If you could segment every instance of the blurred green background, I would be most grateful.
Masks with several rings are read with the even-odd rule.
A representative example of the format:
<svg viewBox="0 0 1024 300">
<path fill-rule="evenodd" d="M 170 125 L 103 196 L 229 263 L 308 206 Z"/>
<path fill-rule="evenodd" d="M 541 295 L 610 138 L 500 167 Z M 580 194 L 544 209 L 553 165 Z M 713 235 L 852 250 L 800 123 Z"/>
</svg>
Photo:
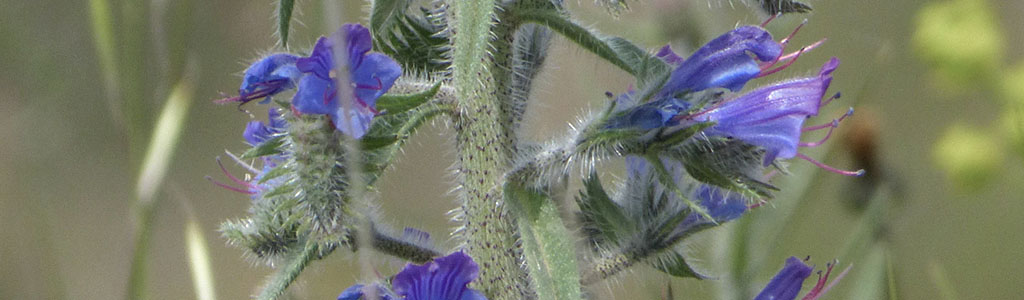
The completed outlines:
<svg viewBox="0 0 1024 300">
<path fill-rule="evenodd" d="M 212 185 L 204 176 L 225 180 L 215 161 L 226 149 L 238 153 L 246 149 L 240 134 L 251 115 L 209 101 L 236 90 L 246 64 L 275 48 L 274 1 L 111 1 L 109 11 L 119 77 L 105 80 L 90 13 L 97 1 L 43 1 L 0 1 L 0 200 L 0 299 L 106 299 L 126 297 L 138 209 L 136 191 L 138 168 L 151 128 L 176 82 L 184 76 L 194 89 L 180 139 L 154 206 L 147 291 L 153 299 L 194 299 L 184 231 L 189 215 L 195 216 L 208 244 L 217 297 L 224 299 L 242 299 L 253 293 L 270 269 L 243 258 L 241 250 L 228 246 L 216 231 L 220 221 L 245 215 L 249 197 Z M 874 176 L 886 190 L 889 211 L 881 237 L 890 253 L 899 298 L 1019 299 L 1024 293 L 1024 251 L 1024 194 L 1021 139 L 1024 103 L 1024 1 L 887 1 L 813 1 L 813 14 L 781 17 L 768 27 L 778 38 L 787 34 L 804 18 L 811 20 L 791 45 L 805 45 L 827 36 L 828 41 L 773 79 L 810 74 L 832 55 L 842 60 L 831 89 L 844 95 L 811 123 L 826 122 L 852 105 L 859 110 L 832 141 L 831 151 L 807 151 L 841 168 L 863 168 L 863 146 L 873 149 Z M 778 247 L 753 250 L 770 259 L 755 279 L 763 285 L 788 255 L 812 256 L 819 267 L 834 256 L 856 267 L 828 298 L 855 298 L 861 261 L 841 257 L 851 234 L 862 220 L 850 202 L 866 189 L 863 180 L 817 171 L 792 223 L 785 223 Z M 451 131 L 440 121 L 419 132 L 380 184 L 383 217 L 397 228 L 412 226 L 428 230 L 445 248 L 452 248 L 446 212 L 456 206 L 451 192 Z M 614 19 L 589 1 L 566 1 L 581 22 L 607 33 L 622 36 L 654 49 L 668 42 L 683 53 L 738 24 L 759 24 L 765 16 L 740 1 L 677 0 L 631 2 L 632 10 Z M 529 137 L 539 140 L 562 136 L 575 117 L 602 106 L 604 91 L 623 92 L 632 81 L 626 74 L 556 36 L 546 68 L 539 76 L 525 129 Z M 723 282 L 671 279 L 645 266 L 590 289 L 595 298 L 658 299 L 670 281 L 677 299 L 706 298 Z M 338 251 L 327 259 L 313 264 L 290 291 L 299 299 L 332 299 L 357 279 L 350 252 Z M 328 33 L 322 1 L 299 1 L 290 41 L 292 49 L 308 49 L 319 35 Z M 699 266 L 725 276 L 715 265 L 725 228 L 708 231 L 690 243 Z M 362 1 L 342 1 L 344 21 L 365 21 Z M 398 260 L 381 263 L 380 274 L 391 274 L 403 265 Z M 753 214 L 770 216 L 776 208 L 770 203 Z M 795 201 L 797 192 L 783 193 L 775 202 Z M 808 171 L 806 162 L 794 160 L 794 170 Z M 113 84 L 123 91 L 112 98 L 107 88 Z M 785 190 L 795 184 L 786 178 L 777 183 Z M 263 118 L 258 106 L 252 105 L 253 115 Z M 133 101 L 122 107 L 117 98 Z"/>
</svg>

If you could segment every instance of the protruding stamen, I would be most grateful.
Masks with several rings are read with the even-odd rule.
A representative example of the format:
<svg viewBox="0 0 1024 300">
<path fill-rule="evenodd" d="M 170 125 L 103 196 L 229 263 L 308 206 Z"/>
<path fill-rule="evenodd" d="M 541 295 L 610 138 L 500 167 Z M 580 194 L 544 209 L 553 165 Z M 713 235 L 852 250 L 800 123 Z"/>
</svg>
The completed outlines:
<svg viewBox="0 0 1024 300">
<path fill-rule="evenodd" d="M 802 128 L 801 132 L 807 132 L 820 130 L 825 128 L 829 128 L 839 126 L 834 124 L 841 122 L 847 117 L 853 115 L 854 110 L 851 106 L 848 111 L 837 119 L 834 119 L 832 122 L 825 124 L 813 126 Z"/>
<path fill-rule="evenodd" d="M 820 270 L 819 273 L 819 280 L 813 289 L 806 295 L 801 300 L 816 300 L 820 297 L 825 294 L 836 284 L 843 279 L 848 272 L 852 267 L 852 265 L 847 267 L 844 271 L 839 274 L 834 280 L 826 286 L 825 285 L 831 272 L 833 268 L 839 261 L 834 261 L 828 265 L 827 270 L 824 276 L 822 278 Z"/>
<path fill-rule="evenodd" d="M 776 18 L 776 17 L 781 16 L 782 13 L 781 12 L 770 16 L 768 19 L 761 23 L 760 27 L 764 28 L 765 27 L 772 21 Z"/>
<path fill-rule="evenodd" d="M 800 52 L 808 52 L 822 45 L 827 39 L 823 38 L 823 39 L 816 41 L 816 42 L 806 46 L 802 47 L 801 50 L 795 51 L 779 57 L 778 61 L 785 60 L 795 56 L 800 55 Z"/>
<path fill-rule="evenodd" d="M 775 73 L 784 69 L 795 63 L 798 57 L 804 53 L 812 50 L 824 43 L 825 39 L 822 39 L 810 45 L 803 47 L 798 51 L 781 56 L 771 61 L 762 63 L 760 67 L 762 71 L 756 76 L 757 78 L 769 75 Z M 767 70 L 781 61 L 786 61 L 783 65 L 771 70 Z"/>
<path fill-rule="evenodd" d="M 256 192 L 251 190 L 247 190 L 240 188 L 228 185 L 217 181 L 213 179 L 209 175 L 204 177 L 212 183 L 220 187 L 237 192 L 245 194 L 252 195 L 256 194 Z"/>
<path fill-rule="evenodd" d="M 796 34 L 802 27 L 808 23 L 808 19 L 804 19 L 787 37 L 781 40 L 780 39 L 780 44 L 782 44 L 784 48 L 785 46 Z"/>
<path fill-rule="evenodd" d="M 250 164 L 243 161 L 240 158 L 229 151 L 225 150 L 225 154 L 230 158 L 237 164 L 247 169 L 249 172 L 254 173 L 260 173 L 261 171 L 257 169 Z"/>
<path fill-rule="evenodd" d="M 831 102 L 836 99 L 838 99 L 842 96 L 841 95 L 839 91 L 832 96 L 823 101 L 822 102 L 819 106 L 820 107 L 826 106 L 827 105 Z M 852 114 L 852 107 L 850 113 Z"/>
<path fill-rule="evenodd" d="M 825 137 L 824 137 L 818 141 L 814 142 L 808 142 L 806 143 L 802 142 L 798 143 L 798 146 L 803 147 L 816 147 L 821 145 L 825 143 L 831 136 L 835 128 L 836 128 L 840 125 L 838 120 L 833 120 L 832 126 L 830 126 L 828 131 Z"/>
<path fill-rule="evenodd" d="M 797 59 L 807 48 L 805 47 L 799 50 L 796 55 L 790 59 L 782 65 L 774 69 L 768 70 L 766 69 L 770 68 L 780 60 L 776 60 L 770 64 L 766 64 L 761 67 L 761 72 L 754 78 L 759 78 L 775 73 L 784 69 L 788 67 L 794 63 Z"/>
<path fill-rule="evenodd" d="M 216 159 L 217 163 L 224 174 L 235 183 L 245 186 L 249 188 L 254 188 L 255 186 L 243 180 L 239 179 L 229 172 L 224 166 L 220 159 L 220 157 L 216 157 Z"/>
<path fill-rule="evenodd" d="M 850 171 L 838 169 L 836 168 L 820 162 L 800 153 L 797 153 L 796 156 L 809 162 L 822 169 L 838 174 L 846 176 L 853 176 L 858 177 L 863 175 L 866 171 L 862 169 L 855 171 Z"/>
</svg>

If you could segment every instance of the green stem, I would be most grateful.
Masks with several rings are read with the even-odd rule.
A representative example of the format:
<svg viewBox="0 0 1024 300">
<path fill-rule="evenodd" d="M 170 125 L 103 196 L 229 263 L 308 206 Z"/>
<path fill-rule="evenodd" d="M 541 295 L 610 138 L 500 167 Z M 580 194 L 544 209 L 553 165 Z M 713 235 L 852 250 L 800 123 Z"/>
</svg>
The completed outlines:
<svg viewBox="0 0 1024 300">
<path fill-rule="evenodd" d="M 257 297 L 260 300 L 267 300 L 276 299 L 284 294 L 289 285 L 296 280 L 299 275 L 310 262 L 319 256 L 319 248 L 316 242 L 309 242 L 289 260 L 274 273 Z"/>
<path fill-rule="evenodd" d="M 532 279 L 531 283 L 537 294 L 537 299 L 581 299 L 579 272 L 576 257 L 575 244 L 563 222 L 558 208 L 552 198 L 550 191 L 540 192 L 510 185 L 506 185 L 506 195 L 515 208 L 519 218 L 519 227 L 524 253 Z"/>
<path fill-rule="evenodd" d="M 142 204 L 137 207 L 138 211 L 136 218 L 136 230 L 134 238 L 133 253 L 131 263 L 126 299 L 147 299 L 146 286 L 148 258 L 151 236 L 153 228 L 153 220 L 155 213 L 155 201 L 147 204 Z"/>
<path fill-rule="evenodd" d="M 489 299 L 521 299 L 530 295 L 527 289 L 527 275 L 521 266 L 521 250 L 516 246 L 518 238 L 514 217 L 507 212 L 501 187 L 503 182 L 502 175 L 508 170 L 514 147 L 514 139 L 507 134 L 498 97 L 499 84 L 494 73 L 498 68 L 491 53 L 492 24 L 494 24 L 496 5 L 495 1 L 470 1 L 455 0 L 448 2 L 451 8 L 449 24 L 452 34 L 452 77 L 461 114 L 455 120 L 458 148 L 459 168 L 462 190 L 463 237 L 466 241 L 465 249 L 481 267 L 476 286 L 484 292 Z"/>
<path fill-rule="evenodd" d="M 587 29 L 565 17 L 562 13 L 548 9 L 515 10 L 514 15 L 523 22 L 534 23 L 546 26 L 552 29 L 578 45 L 615 65 L 630 74 L 637 75 L 633 67 L 619 57 L 619 54 L 598 34 Z"/>
</svg>

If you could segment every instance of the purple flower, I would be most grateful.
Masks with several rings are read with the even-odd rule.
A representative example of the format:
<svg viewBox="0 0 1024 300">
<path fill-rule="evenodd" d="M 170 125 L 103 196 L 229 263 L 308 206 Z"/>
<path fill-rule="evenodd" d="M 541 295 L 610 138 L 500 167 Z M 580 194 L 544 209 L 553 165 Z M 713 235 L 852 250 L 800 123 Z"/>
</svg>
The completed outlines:
<svg viewBox="0 0 1024 300">
<path fill-rule="evenodd" d="M 762 147 L 767 151 L 763 164 L 768 165 L 777 158 L 788 159 L 797 156 L 803 122 L 809 117 L 817 115 L 820 107 L 827 102 L 822 99 L 832 79 L 831 74 L 839 64 L 839 59 L 833 58 L 822 67 L 818 76 L 782 82 L 757 89 L 733 99 L 718 103 L 706 110 L 694 114 L 676 117 L 699 122 L 715 122 L 714 126 L 703 131 L 708 135 L 735 138 L 750 144 Z"/>
<path fill-rule="evenodd" d="M 329 37 L 321 37 L 317 42 L 310 56 L 297 59 L 296 64 L 298 70 L 306 74 L 299 80 L 298 89 L 291 104 L 299 113 L 329 115 L 337 129 L 355 138 L 360 138 L 366 133 L 373 118 L 377 113 L 375 108 L 376 100 L 389 89 L 402 72 L 400 66 L 388 56 L 378 53 L 370 53 L 372 42 L 369 30 L 358 24 L 347 24 Z M 352 95 L 338 95 L 337 79 L 339 72 L 348 72 L 348 82 L 351 86 Z M 339 64 L 335 62 L 336 46 L 340 55 L 344 55 L 346 62 Z"/>
<path fill-rule="evenodd" d="M 236 102 L 243 104 L 262 98 L 266 98 L 262 103 L 266 103 L 274 95 L 281 92 L 295 87 L 295 83 L 302 75 L 296 67 L 297 56 L 285 53 L 276 53 L 263 58 L 249 66 L 244 73 L 243 81 L 239 89 L 238 96 L 227 98 L 215 101 L 219 103 Z"/>
<path fill-rule="evenodd" d="M 470 300 L 487 299 L 479 292 L 466 286 L 478 276 L 479 267 L 469 256 L 461 252 L 455 252 L 447 256 L 436 259 L 423 265 L 407 264 L 392 280 L 393 297 L 384 290 L 380 290 L 381 299 L 432 300 Z M 361 299 L 363 295 L 361 285 L 357 285 L 347 289 L 339 296 L 338 300 L 354 300 Z"/>
<path fill-rule="evenodd" d="M 804 282 L 813 273 L 813 268 L 796 257 L 789 257 L 786 261 L 785 266 L 776 274 L 759 294 L 753 300 L 791 300 L 796 298 L 800 291 Z M 835 263 L 828 263 L 824 276 L 819 270 L 819 279 L 814 288 L 801 299 L 806 300 L 813 300 L 817 299 L 829 290 L 830 286 L 826 287 L 825 284 L 827 282 Z M 833 284 L 843 278 L 849 269 L 847 267 L 833 282 Z"/>
<path fill-rule="evenodd" d="M 287 122 L 282 118 L 280 113 L 277 108 L 272 107 L 268 111 L 268 122 L 266 123 L 259 121 L 249 121 L 243 134 L 244 139 L 252 146 L 256 146 L 272 138 L 276 135 L 282 133 L 287 126 Z"/>
<path fill-rule="evenodd" d="M 708 214 L 713 218 L 715 223 L 721 223 L 733 220 L 743 215 L 748 209 L 748 200 L 738 193 L 732 192 L 713 186 L 705 184 L 701 184 L 695 190 L 692 197 L 700 201 L 700 204 L 707 210 Z M 688 227 L 702 223 L 709 223 L 703 217 L 697 214 L 692 214 L 683 221 L 683 225 Z"/>
<path fill-rule="evenodd" d="M 762 71 L 762 66 L 760 62 L 775 62 L 782 54 L 784 44 L 774 41 L 770 33 L 758 26 L 744 26 L 723 34 L 703 46 L 686 59 L 682 60 L 667 46 L 656 55 L 671 65 L 677 66 L 659 93 L 661 97 L 671 97 L 679 93 L 694 92 L 716 87 L 725 88 L 735 92 L 740 90 L 746 82 L 758 76 Z"/>
<path fill-rule="evenodd" d="M 749 80 L 765 75 L 764 71 L 780 60 L 785 42 L 775 42 L 770 34 L 761 27 L 751 26 L 744 26 L 723 34 L 703 46 L 685 60 L 672 51 L 670 46 L 663 47 L 655 56 L 675 68 L 666 82 L 650 102 L 637 105 L 630 94 L 624 94 L 619 98 L 626 97 L 629 101 L 617 101 L 620 109 L 631 109 L 609 120 L 605 128 L 632 128 L 649 130 L 678 124 L 678 120 L 673 118 L 688 111 L 695 104 L 682 99 L 688 99 L 687 95 L 713 88 L 724 88 L 734 92 L 740 90 Z"/>
</svg>

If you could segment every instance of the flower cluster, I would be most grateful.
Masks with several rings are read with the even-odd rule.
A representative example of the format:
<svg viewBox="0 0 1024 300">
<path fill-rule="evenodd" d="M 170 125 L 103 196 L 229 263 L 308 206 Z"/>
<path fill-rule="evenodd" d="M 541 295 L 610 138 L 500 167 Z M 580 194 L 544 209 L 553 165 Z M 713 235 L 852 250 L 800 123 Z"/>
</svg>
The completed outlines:
<svg viewBox="0 0 1024 300">
<path fill-rule="evenodd" d="M 765 150 L 764 165 L 769 165 L 776 160 L 800 157 L 828 170 L 847 175 L 859 175 L 860 172 L 841 171 L 815 161 L 799 153 L 798 146 L 811 147 L 823 143 L 800 143 L 801 132 L 835 128 L 846 115 L 825 125 L 802 128 L 804 120 L 818 114 L 820 108 L 839 96 L 823 99 L 832 78 L 832 73 L 838 66 L 840 60 L 833 58 L 824 64 L 817 76 L 790 80 L 768 85 L 737 96 L 731 94 L 741 90 L 751 80 L 777 72 L 789 66 L 804 52 L 820 44 L 816 43 L 789 54 L 782 54 L 791 36 L 777 42 L 762 27 L 744 26 L 733 30 L 714 39 L 685 59 L 674 53 L 669 46 L 662 48 L 656 56 L 674 68 L 666 82 L 650 101 L 640 104 L 632 93 L 623 94 L 617 100 L 617 107 L 624 107 L 616 116 L 608 120 L 606 128 L 632 128 L 646 130 L 670 127 L 689 127 L 702 123 L 714 123 L 700 132 L 705 136 L 737 139 Z"/>
<path fill-rule="evenodd" d="M 347 24 L 328 37 L 320 37 L 309 57 L 302 57 L 285 53 L 272 54 L 256 62 L 246 70 L 238 96 L 222 99 L 217 102 L 237 102 L 242 104 L 259 99 L 267 99 L 260 103 L 265 103 L 274 95 L 293 88 L 297 90 L 291 102 L 293 110 L 300 114 L 315 114 L 328 115 L 336 129 L 354 138 L 361 138 L 368 130 L 373 118 L 377 115 L 376 100 L 388 90 L 402 73 L 401 67 L 391 58 L 379 53 L 371 53 L 372 41 L 368 29 L 358 24 Z M 344 58 L 340 64 L 336 58 Z"/>
</svg>

